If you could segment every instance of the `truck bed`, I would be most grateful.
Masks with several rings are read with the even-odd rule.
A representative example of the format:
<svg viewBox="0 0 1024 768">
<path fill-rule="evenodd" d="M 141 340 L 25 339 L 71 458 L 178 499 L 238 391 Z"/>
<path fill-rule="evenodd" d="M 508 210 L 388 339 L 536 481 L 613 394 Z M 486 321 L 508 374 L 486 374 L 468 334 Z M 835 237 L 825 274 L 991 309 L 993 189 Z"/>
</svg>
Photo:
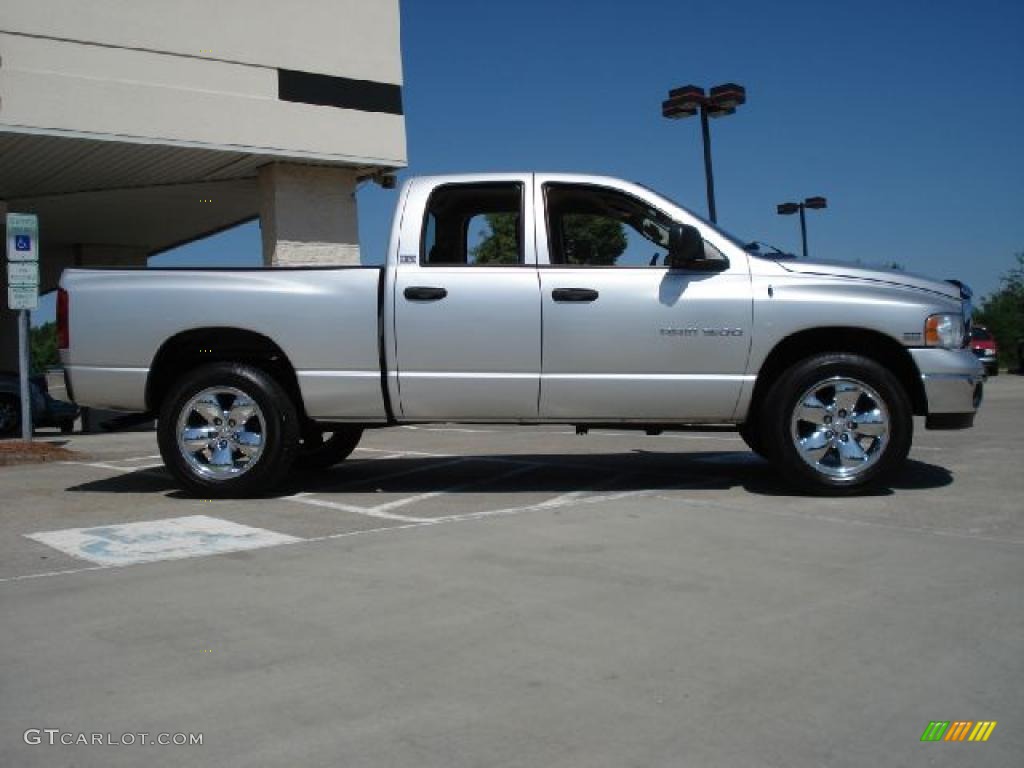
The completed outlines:
<svg viewBox="0 0 1024 768">
<path fill-rule="evenodd" d="M 162 346 L 187 332 L 203 329 L 236 328 L 262 335 L 285 351 L 296 373 L 307 415 L 317 420 L 386 421 L 380 362 L 379 310 L 383 271 L 381 267 L 333 267 L 329 268 L 149 269 L 76 269 L 65 271 L 62 282 L 70 297 L 70 347 L 63 360 L 78 403 L 90 407 L 145 411 L 146 384 L 151 367 Z"/>
</svg>

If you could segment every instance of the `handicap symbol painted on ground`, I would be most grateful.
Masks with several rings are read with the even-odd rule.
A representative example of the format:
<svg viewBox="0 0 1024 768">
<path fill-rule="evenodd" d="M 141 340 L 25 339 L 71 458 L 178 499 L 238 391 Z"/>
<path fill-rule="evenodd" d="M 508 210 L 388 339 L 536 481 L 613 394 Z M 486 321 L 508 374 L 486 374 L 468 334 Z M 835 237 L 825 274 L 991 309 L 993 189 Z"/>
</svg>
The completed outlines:
<svg viewBox="0 0 1024 768">
<path fill-rule="evenodd" d="M 27 537 L 74 556 L 101 565 L 118 565 L 195 557 L 220 553 L 260 548 L 299 541 L 296 537 L 264 529 L 247 526 L 203 515 L 197 515 L 178 518 L 35 533 Z"/>
</svg>

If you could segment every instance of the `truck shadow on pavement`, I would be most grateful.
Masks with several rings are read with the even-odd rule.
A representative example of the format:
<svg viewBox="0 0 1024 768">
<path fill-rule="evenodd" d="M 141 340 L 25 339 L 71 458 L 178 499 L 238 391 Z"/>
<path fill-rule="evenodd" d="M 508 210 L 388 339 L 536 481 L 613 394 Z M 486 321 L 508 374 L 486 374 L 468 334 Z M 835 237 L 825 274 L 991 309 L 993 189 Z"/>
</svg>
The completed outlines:
<svg viewBox="0 0 1024 768">
<path fill-rule="evenodd" d="M 270 498 L 306 493 L 343 495 L 451 493 L 496 494 L 534 492 L 566 493 L 571 492 L 667 491 L 676 489 L 723 490 L 739 487 L 755 495 L 800 497 L 805 495 L 782 481 L 774 467 L 752 453 L 727 451 L 682 453 L 635 450 L 624 453 L 526 454 L 473 455 L 376 459 L 353 458 L 328 470 L 310 471 L 294 470 L 288 480 Z M 162 467 L 136 471 L 67 487 L 68 492 L 123 493 L 163 493 L 172 498 L 190 499 Z M 887 496 L 897 491 L 937 489 L 953 483 L 952 473 L 944 467 L 911 459 L 890 483 L 868 495 Z"/>
</svg>

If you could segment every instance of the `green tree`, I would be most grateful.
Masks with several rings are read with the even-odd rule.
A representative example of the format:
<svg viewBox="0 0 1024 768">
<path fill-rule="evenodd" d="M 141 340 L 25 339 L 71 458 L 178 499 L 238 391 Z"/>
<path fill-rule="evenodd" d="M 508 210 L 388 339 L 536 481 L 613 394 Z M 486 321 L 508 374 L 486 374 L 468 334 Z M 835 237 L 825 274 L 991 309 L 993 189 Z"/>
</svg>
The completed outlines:
<svg viewBox="0 0 1024 768">
<path fill-rule="evenodd" d="M 566 257 L 569 263 L 585 263 L 595 265 L 613 265 L 627 247 L 627 239 L 622 223 L 608 217 L 585 214 L 567 214 L 562 217 L 566 247 Z M 513 264 L 518 262 L 518 217 L 510 212 L 486 215 L 488 228 L 480 233 L 481 243 L 470 250 L 477 263 L 502 263 Z"/>
<path fill-rule="evenodd" d="M 582 263 L 607 266 L 613 265 L 626 249 L 628 242 L 622 223 L 609 217 L 586 214 L 567 214 L 562 217 L 563 232 L 566 251 L 565 258 L 570 263 Z"/>
<path fill-rule="evenodd" d="M 978 324 L 986 326 L 994 335 L 998 344 L 1001 362 L 1011 368 L 1020 368 L 1023 362 L 1018 359 L 1018 341 L 1024 338 L 1024 252 L 1020 252 L 1015 255 L 1016 265 L 1002 276 L 999 289 L 994 293 L 984 299 L 974 313 L 974 319 Z"/>
<path fill-rule="evenodd" d="M 518 215 L 513 213 L 495 213 L 486 215 L 487 228 L 479 233 L 482 241 L 470 250 L 476 264 L 516 264 L 519 260 L 518 237 Z"/>
<path fill-rule="evenodd" d="M 48 366 L 55 366 L 60 364 L 57 342 L 57 330 L 55 322 L 50 322 L 30 329 L 30 342 L 31 368 L 34 373 L 44 372 Z"/>
</svg>

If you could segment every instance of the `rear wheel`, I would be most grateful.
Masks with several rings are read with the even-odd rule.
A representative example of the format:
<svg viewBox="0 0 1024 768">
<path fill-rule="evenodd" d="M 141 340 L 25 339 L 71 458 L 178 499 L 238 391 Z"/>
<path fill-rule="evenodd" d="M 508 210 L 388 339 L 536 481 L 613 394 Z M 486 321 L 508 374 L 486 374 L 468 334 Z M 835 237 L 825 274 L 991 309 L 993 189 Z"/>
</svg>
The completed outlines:
<svg viewBox="0 0 1024 768">
<path fill-rule="evenodd" d="M 913 427 L 911 405 L 899 381 L 887 370 L 873 360 L 852 354 L 823 354 L 799 362 L 780 377 L 770 389 L 761 407 L 761 432 L 766 450 L 788 481 L 805 491 L 825 495 L 843 495 L 861 492 L 877 486 L 902 465 L 909 451 Z"/>
<path fill-rule="evenodd" d="M 0 437 L 9 437 L 17 434 L 20 428 L 21 420 L 19 399 L 10 395 L 0 395 Z"/>
<path fill-rule="evenodd" d="M 295 464 L 296 469 L 309 470 L 317 470 L 326 469 L 343 461 L 354 451 L 360 440 L 363 432 L 362 428 L 348 427 L 332 432 L 323 432 L 315 430 L 304 433 Z"/>
<path fill-rule="evenodd" d="M 282 481 L 296 455 L 298 444 L 298 419 L 295 407 L 288 395 L 273 377 L 260 369 L 240 364 L 215 363 L 198 368 L 186 375 L 173 386 L 161 409 L 158 430 L 158 438 L 161 454 L 168 469 L 190 494 L 210 498 L 247 497 L 267 492 Z"/>
</svg>

